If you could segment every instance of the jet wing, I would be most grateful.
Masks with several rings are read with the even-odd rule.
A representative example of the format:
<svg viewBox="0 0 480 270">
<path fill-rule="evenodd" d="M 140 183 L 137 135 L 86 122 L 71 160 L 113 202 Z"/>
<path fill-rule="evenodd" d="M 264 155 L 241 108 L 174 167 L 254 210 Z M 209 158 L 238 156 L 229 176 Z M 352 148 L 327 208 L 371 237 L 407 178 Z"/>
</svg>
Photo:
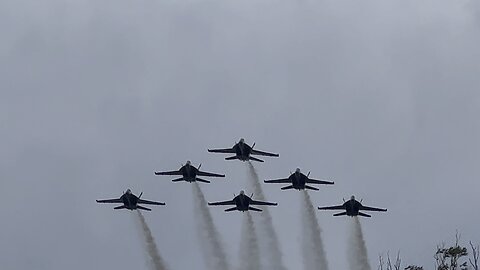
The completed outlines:
<svg viewBox="0 0 480 270">
<path fill-rule="evenodd" d="M 178 169 L 177 171 L 171 171 L 159 172 L 155 172 L 155 175 L 182 175 L 182 171 L 181 173 Z"/>
<path fill-rule="evenodd" d="M 345 206 L 343 205 L 337 205 L 339 206 L 334 206 L 322 207 L 318 207 L 319 210 L 341 210 L 345 209 Z"/>
<path fill-rule="evenodd" d="M 326 184 L 331 185 L 335 183 L 332 181 L 319 180 L 311 179 L 307 179 L 306 183 L 319 184 Z"/>
<path fill-rule="evenodd" d="M 270 153 L 257 150 L 252 150 L 251 153 L 253 155 L 259 155 L 264 156 L 277 157 L 280 155 L 278 154 Z"/>
<path fill-rule="evenodd" d="M 258 201 L 252 200 L 250 203 L 250 205 L 267 205 L 274 206 L 278 205 L 277 203 L 273 203 L 269 202 Z"/>
<path fill-rule="evenodd" d="M 165 205 L 165 203 L 152 201 L 147 200 L 139 199 L 137 203 L 142 204 L 157 205 Z"/>
<path fill-rule="evenodd" d="M 284 179 L 268 180 L 264 180 L 265 183 L 289 183 L 293 182 L 288 178 L 286 178 Z"/>
<path fill-rule="evenodd" d="M 225 177 L 225 175 L 212 173 L 200 171 L 198 171 L 197 174 L 199 176 L 215 177 Z"/>
<path fill-rule="evenodd" d="M 228 200 L 230 201 L 224 201 L 218 202 L 208 203 L 208 205 L 216 206 L 217 205 L 236 205 L 236 203 L 232 200 Z"/>
<path fill-rule="evenodd" d="M 235 150 L 232 148 L 229 148 L 225 149 L 208 149 L 207 148 L 208 152 L 219 153 L 235 153 Z"/>
<path fill-rule="evenodd" d="M 100 200 L 96 200 L 97 203 L 123 203 L 123 201 L 122 200 L 118 198 L 119 199 L 110 199 Z"/>
<path fill-rule="evenodd" d="M 360 210 L 369 211 L 387 211 L 387 209 L 376 208 L 374 207 L 362 206 L 361 205 Z"/>
</svg>

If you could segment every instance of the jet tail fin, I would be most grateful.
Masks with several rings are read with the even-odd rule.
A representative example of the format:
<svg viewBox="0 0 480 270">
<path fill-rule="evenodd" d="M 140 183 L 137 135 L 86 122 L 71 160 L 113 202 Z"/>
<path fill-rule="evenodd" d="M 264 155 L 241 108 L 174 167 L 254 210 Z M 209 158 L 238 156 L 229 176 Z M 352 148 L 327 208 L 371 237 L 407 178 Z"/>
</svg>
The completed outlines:
<svg viewBox="0 0 480 270">
<path fill-rule="evenodd" d="M 370 217 L 372 216 L 367 214 L 360 212 L 357 214 L 364 217 Z"/>
<path fill-rule="evenodd" d="M 210 183 L 210 181 L 202 179 L 197 177 L 196 180 L 197 181 L 205 183 Z"/>
<path fill-rule="evenodd" d="M 306 185 L 305 186 L 306 189 L 314 190 L 318 191 L 319 189 L 318 188 Z"/>
<path fill-rule="evenodd" d="M 139 205 L 137 205 L 137 208 L 143 210 L 147 211 L 151 211 L 151 209 L 149 208 L 144 207 Z"/>
<path fill-rule="evenodd" d="M 347 215 L 347 212 L 340 212 L 342 213 L 337 213 L 332 216 L 342 216 Z"/>
<path fill-rule="evenodd" d="M 262 210 L 257 208 L 251 207 L 250 207 L 247 209 L 254 211 L 261 212 Z"/>
<path fill-rule="evenodd" d="M 234 160 L 239 158 L 236 156 L 233 156 L 225 158 L 225 160 Z"/>
<path fill-rule="evenodd" d="M 185 179 L 183 177 L 179 177 L 181 178 L 173 179 L 172 182 L 177 182 L 182 181 Z"/>
<path fill-rule="evenodd" d="M 255 157 L 249 156 L 249 160 L 253 160 L 259 162 L 264 162 L 264 161 Z"/>
<path fill-rule="evenodd" d="M 282 187 L 281 190 L 293 189 L 294 188 L 293 185 L 289 185 L 291 186 Z"/>
<path fill-rule="evenodd" d="M 118 210 L 119 209 L 124 209 L 127 207 L 125 205 L 121 205 L 121 206 L 114 207 L 114 209 Z"/>
<path fill-rule="evenodd" d="M 237 207 L 232 207 L 234 208 L 230 208 L 223 211 L 228 212 L 232 211 L 237 210 Z"/>
</svg>

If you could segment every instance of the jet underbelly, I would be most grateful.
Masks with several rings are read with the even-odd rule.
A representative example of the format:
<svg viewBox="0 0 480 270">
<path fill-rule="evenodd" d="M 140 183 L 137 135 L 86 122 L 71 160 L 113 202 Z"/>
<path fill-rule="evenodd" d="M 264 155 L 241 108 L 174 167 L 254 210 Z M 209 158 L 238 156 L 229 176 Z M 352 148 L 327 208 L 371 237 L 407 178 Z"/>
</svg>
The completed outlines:
<svg viewBox="0 0 480 270">
<path fill-rule="evenodd" d="M 184 176 L 185 178 L 190 179 L 195 178 L 195 174 L 192 169 L 193 168 L 186 168 Z"/>
<path fill-rule="evenodd" d="M 248 209 L 248 204 L 249 204 L 244 198 L 240 197 L 239 197 L 237 202 L 237 206 L 238 210 L 243 211 L 249 210 Z"/>
<path fill-rule="evenodd" d="M 236 154 L 239 158 L 241 160 L 248 160 L 249 154 L 250 156 L 251 149 L 249 149 L 246 145 L 240 146 L 242 145 L 237 145 L 236 150 Z"/>
<path fill-rule="evenodd" d="M 347 215 L 351 216 L 359 214 L 358 213 L 358 208 L 356 211 L 354 205 L 350 202 L 346 205 L 346 209 Z"/>
<path fill-rule="evenodd" d="M 294 188 L 299 189 L 304 189 L 305 183 L 303 180 L 296 176 L 294 176 L 292 180 L 292 186 L 293 184 Z"/>
</svg>

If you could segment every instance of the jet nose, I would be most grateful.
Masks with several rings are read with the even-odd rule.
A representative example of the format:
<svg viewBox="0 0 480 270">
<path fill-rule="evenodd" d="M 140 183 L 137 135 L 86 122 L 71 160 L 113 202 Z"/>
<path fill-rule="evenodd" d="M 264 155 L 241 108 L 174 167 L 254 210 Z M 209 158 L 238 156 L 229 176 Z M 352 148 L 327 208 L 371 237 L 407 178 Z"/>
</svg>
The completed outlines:
<svg viewBox="0 0 480 270">
<path fill-rule="evenodd" d="M 351 200 L 355 200 L 355 196 L 352 195 L 351 198 Z"/>
<path fill-rule="evenodd" d="M 242 189 L 240 192 L 241 195 L 244 195 L 244 191 Z"/>
<path fill-rule="evenodd" d="M 296 168 L 295 172 L 298 173 L 300 173 L 300 168 Z"/>
</svg>

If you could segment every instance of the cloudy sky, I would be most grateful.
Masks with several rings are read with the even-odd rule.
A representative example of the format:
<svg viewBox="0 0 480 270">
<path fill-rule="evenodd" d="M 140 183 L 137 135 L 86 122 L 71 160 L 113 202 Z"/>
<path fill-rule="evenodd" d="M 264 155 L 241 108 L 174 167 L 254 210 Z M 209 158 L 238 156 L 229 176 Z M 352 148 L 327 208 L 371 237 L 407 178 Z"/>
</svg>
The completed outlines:
<svg viewBox="0 0 480 270">
<path fill-rule="evenodd" d="M 452 241 L 457 229 L 465 240 L 480 243 L 478 201 L 480 174 L 480 6 L 477 1 L 411 0 L 400 1 L 218 0 L 159 1 L 155 0 L 46 0 L 1 0 L 0 5 L 0 190 L 0 261 L 3 269 L 125 269 L 129 268 L 146 269 L 145 256 L 133 212 L 112 210 L 110 205 L 97 205 L 94 199 L 118 197 L 128 187 L 135 193 L 143 192 L 146 199 L 164 201 L 168 204 L 144 215 L 171 269 L 206 269 L 196 234 L 191 184 L 171 182 L 168 177 L 154 177 L 153 170 L 175 170 L 188 159 L 208 171 L 225 173 L 227 177 L 201 186 L 208 200 L 225 200 L 247 187 L 247 166 L 239 161 L 224 162 L 223 155 L 208 154 L 206 148 L 232 146 L 241 136 L 261 150 L 280 152 L 280 158 L 256 165 L 261 178 L 282 178 L 299 166 L 316 178 L 333 179 L 335 184 L 310 193 L 316 206 L 336 204 L 353 194 L 369 205 L 389 208 L 362 223 L 371 263 L 375 267 L 379 253 L 401 251 L 404 262 L 432 268 L 435 246 L 442 241 Z M 263 185 L 268 199 L 280 204 L 271 210 L 287 268 L 301 269 L 300 193 L 281 191 L 278 185 Z M 348 219 L 331 217 L 331 211 L 316 213 L 322 230 L 330 269 L 345 269 Z M 213 216 L 233 265 L 237 264 L 242 215 L 212 208 Z"/>
</svg>

